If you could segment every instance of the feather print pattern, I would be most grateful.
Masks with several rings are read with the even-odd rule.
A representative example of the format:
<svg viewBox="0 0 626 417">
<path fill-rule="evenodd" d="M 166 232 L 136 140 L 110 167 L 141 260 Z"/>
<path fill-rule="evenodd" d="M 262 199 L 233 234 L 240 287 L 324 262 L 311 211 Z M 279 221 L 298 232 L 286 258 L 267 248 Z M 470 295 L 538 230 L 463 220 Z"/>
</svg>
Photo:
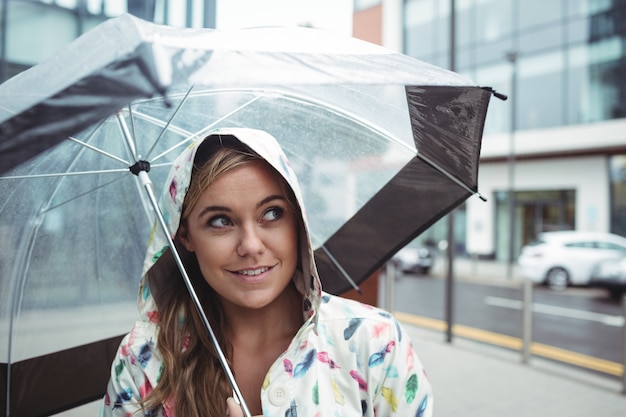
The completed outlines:
<svg viewBox="0 0 626 417">
<path fill-rule="evenodd" d="M 141 347 L 139 354 L 137 358 L 138 361 L 142 367 L 143 368 L 145 368 L 152 357 L 152 353 L 150 349 L 148 342 Z"/>
<path fill-rule="evenodd" d="M 344 340 L 348 340 L 353 336 L 357 329 L 359 327 L 363 320 L 360 318 L 352 318 L 349 323 L 348 327 L 344 330 Z"/>
<path fill-rule="evenodd" d="M 397 411 L 398 405 L 398 401 L 392 389 L 387 387 L 383 386 L 381 390 L 381 394 L 393 412 Z"/>
<path fill-rule="evenodd" d="M 312 391 L 312 401 L 315 406 L 319 405 L 319 385 L 317 380 Z"/>
<path fill-rule="evenodd" d="M 292 400 L 290 406 L 285 413 L 285 417 L 297 417 L 297 407 L 295 401 L 296 400 Z"/>
<path fill-rule="evenodd" d="M 319 352 L 317 355 L 317 359 L 321 362 L 327 364 L 328 364 L 330 369 L 335 369 L 339 368 L 339 366 L 334 360 L 330 358 L 328 352 Z"/>
<path fill-rule="evenodd" d="M 408 371 L 412 371 L 414 367 L 415 363 L 414 351 L 413 350 L 413 349 L 411 345 L 407 351 L 406 362 L 405 360 L 406 366 L 406 370 Z"/>
<path fill-rule="evenodd" d="M 386 346 L 380 350 L 381 351 L 376 352 L 370 356 L 368 365 L 371 367 L 374 367 L 379 365 L 382 364 L 386 356 L 392 349 L 395 344 L 395 342 L 393 341 L 389 341 Z"/>
<path fill-rule="evenodd" d="M 424 396 L 421 402 L 415 415 L 415 417 L 422 417 L 424 416 L 427 409 L 428 403 L 428 396 Z"/>
<path fill-rule="evenodd" d="M 387 367 L 385 375 L 386 375 L 386 378 L 397 378 L 399 375 L 398 369 L 395 366 L 391 365 Z"/>
<path fill-rule="evenodd" d="M 297 364 L 293 371 L 293 378 L 299 378 L 305 375 L 306 373 L 314 362 L 315 361 L 316 351 L 315 349 L 311 349 L 306 355 L 303 361 Z"/>
<path fill-rule="evenodd" d="M 285 358 L 283 361 L 283 368 L 286 373 L 290 376 L 293 376 L 293 365 L 291 361 L 289 359 Z"/>
<path fill-rule="evenodd" d="M 408 404 L 410 404 L 414 401 L 418 388 L 419 384 L 418 383 L 418 379 L 416 374 L 412 374 L 407 381 L 405 387 L 405 399 Z"/>
<path fill-rule="evenodd" d="M 367 392 L 368 388 L 367 380 L 366 382 L 363 377 L 355 370 L 350 370 L 350 375 L 353 379 L 357 381 L 360 390 Z"/>
<path fill-rule="evenodd" d="M 345 403 L 345 398 L 343 394 L 341 392 L 335 381 L 332 378 L 330 381 L 333 393 L 334 399 L 337 404 L 344 405 Z"/>
</svg>

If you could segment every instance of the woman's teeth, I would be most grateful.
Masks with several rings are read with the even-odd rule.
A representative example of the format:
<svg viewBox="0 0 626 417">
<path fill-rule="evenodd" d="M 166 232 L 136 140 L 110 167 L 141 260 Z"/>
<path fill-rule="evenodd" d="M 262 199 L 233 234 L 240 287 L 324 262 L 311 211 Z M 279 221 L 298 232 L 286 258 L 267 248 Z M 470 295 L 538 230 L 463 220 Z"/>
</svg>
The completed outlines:
<svg viewBox="0 0 626 417">
<path fill-rule="evenodd" d="M 269 270 L 269 267 L 265 267 L 261 268 L 248 270 L 243 270 L 237 272 L 240 274 L 250 276 L 254 276 L 259 275 Z"/>
</svg>

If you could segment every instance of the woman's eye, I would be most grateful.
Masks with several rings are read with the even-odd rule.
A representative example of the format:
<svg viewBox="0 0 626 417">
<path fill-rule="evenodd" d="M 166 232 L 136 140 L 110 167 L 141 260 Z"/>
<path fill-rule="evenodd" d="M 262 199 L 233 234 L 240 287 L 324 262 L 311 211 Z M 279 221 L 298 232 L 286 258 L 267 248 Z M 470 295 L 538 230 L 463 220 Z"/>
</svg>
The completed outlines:
<svg viewBox="0 0 626 417">
<path fill-rule="evenodd" d="M 211 227 L 220 228 L 221 228 L 232 225 L 232 223 L 228 217 L 222 216 L 218 216 L 211 218 L 208 223 Z"/>
<path fill-rule="evenodd" d="M 284 215 L 285 210 L 283 208 L 279 207 L 273 207 L 269 209 L 264 213 L 263 220 L 268 221 L 273 221 L 281 219 Z"/>
</svg>

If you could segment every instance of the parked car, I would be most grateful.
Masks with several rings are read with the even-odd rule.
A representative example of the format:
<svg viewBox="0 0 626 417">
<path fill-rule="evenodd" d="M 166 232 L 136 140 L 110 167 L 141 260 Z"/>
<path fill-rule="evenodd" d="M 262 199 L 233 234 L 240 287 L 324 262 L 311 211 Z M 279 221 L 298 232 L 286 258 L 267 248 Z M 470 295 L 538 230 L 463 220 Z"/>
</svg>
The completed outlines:
<svg viewBox="0 0 626 417">
<path fill-rule="evenodd" d="M 424 247 L 418 247 L 406 246 L 400 250 L 391 258 L 391 262 L 401 271 L 407 273 L 411 273 L 428 274 L 431 270 L 434 264 L 434 253 L 430 248 Z"/>
<path fill-rule="evenodd" d="M 612 299 L 617 300 L 621 299 L 626 292 L 626 257 L 616 259 L 612 259 L 599 262 L 595 267 L 592 272 L 589 285 L 593 287 L 606 289 Z"/>
<path fill-rule="evenodd" d="M 563 290 L 569 285 L 585 286 L 589 284 L 593 268 L 600 261 L 619 258 L 626 256 L 626 238 L 615 234 L 605 233 L 570 231 L 542 232 L 536 240 L 523 248 L 518 259 L 519 268 L 522 276 L 535 282 L 544 284 L 554 290 Z"/>
</svg>

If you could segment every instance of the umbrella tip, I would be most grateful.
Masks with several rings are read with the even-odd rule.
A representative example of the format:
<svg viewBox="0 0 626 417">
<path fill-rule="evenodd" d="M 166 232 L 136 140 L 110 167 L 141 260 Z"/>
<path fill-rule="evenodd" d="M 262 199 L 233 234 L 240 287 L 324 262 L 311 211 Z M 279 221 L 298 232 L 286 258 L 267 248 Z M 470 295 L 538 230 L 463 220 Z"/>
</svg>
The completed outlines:
<svg viewBox="0 0 626 417">
<path fill-rule="evenodd" d="M 477 192 L 475 192 L 475 194 L 478 198 L 484 202 L 487 202 L 488 201 L 486 197 L 485 197 L 481 194 Z"/>
<path fill-rule="evenodd" d="M 508 98 L 508 96 L 504 94 L 498 92 L 494 89 L 491 87 L 483 87 L 481 88 L 491 93 L 497 98 L 503 100 L 501 101 L 506 101 Z"/>
</svg>

